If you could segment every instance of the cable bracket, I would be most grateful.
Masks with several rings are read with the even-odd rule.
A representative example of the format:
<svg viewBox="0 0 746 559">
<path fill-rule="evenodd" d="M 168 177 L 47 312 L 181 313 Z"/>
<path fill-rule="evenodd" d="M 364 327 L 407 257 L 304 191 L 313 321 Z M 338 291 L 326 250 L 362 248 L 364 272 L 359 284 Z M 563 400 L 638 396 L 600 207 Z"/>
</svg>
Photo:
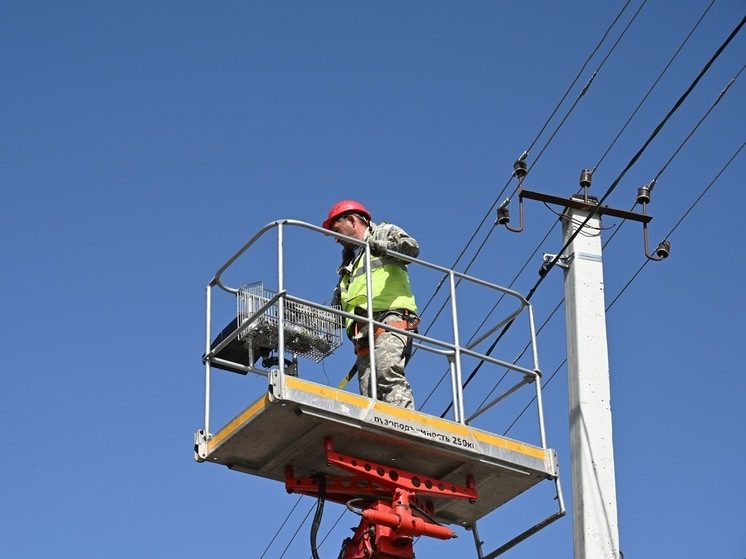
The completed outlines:
<svg viewBox="0 0 746 559">
<path fill-rule="evenodd" d="M 555 265 L 565 270 L 569 269 L 572 262 L 574 258 L 574 254 L 559 257 L 555 263 Z M 556 258 L 557 254 L 545 253 L 543 256 L 543 263 L 542 267 L 548 267 L 552 261 Z"/>
</svg>

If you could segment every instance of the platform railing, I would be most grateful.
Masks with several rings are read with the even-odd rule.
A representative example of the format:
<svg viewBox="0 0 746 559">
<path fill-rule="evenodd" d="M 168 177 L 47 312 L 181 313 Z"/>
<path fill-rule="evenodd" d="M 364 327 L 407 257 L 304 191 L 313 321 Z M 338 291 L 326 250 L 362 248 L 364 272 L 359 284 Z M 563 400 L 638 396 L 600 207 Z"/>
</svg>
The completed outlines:
<svg viewBox="0 0 746 559">
<path fill-rule="evenodd" d="M 365 242 L 301 221 L 285 219 L 271 222 L 263 227 L 219 268 L 206 287 L 206 331 L 204 361 L 205 387 L 205 399 L 204 434 L 210 436 L 211 369 L 213 365 L 230 364 L 233 368 L 266 376 L 267 372 L 255 367 L 252 362 L 249 367 L 217 358 L 219 351 L 236 338 L 274 304 L 278 306 L 278 366 L 281 375 L 285 375 L 285 302 L 299 303 L 309 307 L 367 324 L 369 347 L 374 347 L 375 326 L 413 338 L 413 347 L 447 358 L 450 370 L 454 421 L 464 424 L 514 393 L 524 385 L 533 383 L 536 391 L 539 431 L 542 448 L 547 448 L 541 394 L 540 372 L 533 309 L 529 301 L 517 291 L 423 260 L 392 251 L 387 251 L 387 256 L 396 258 L 410 265 L 419 266 L 438 272 L 448 279 L 452 321 L 452 341 L 447 341 L 400 329 L 375 320 L 372 303 L 371 258 L 370 246 Z M 364 251 L 367 292 L 367 316 L 358 315 L 291 295 L 285 288 L 284 231 L 287 226 L 305 229 L 361 247 Z M 222 279 L 223 274 L 262 237 L 273 229 L 277 232 L 277 293 L 215 347 L 211 348 L 212 291 L 214 287 L 234 295 L 239 294 L 239 288 L 226 285 Z M 457 287 L 462 281 L 504 294 L 516 301 L 516 307 L 480 338 L 466 346 L 460 344 L 457 296 Z M 502 393 L 482 405 L 466 420 L 465 411 L 461 363 L 464 355 L 523 375 L 522 379 Z M 525 310 L 528 315 L 532 368 L 528 368 L 487 355 L 473 349 L 499 328 L 514 321 Z M 376 375 L 371 374 L 371 395 L 377 395 Z M 375 371 L 375 351 L 370 351 L 371 370 Z"/>
</svg>

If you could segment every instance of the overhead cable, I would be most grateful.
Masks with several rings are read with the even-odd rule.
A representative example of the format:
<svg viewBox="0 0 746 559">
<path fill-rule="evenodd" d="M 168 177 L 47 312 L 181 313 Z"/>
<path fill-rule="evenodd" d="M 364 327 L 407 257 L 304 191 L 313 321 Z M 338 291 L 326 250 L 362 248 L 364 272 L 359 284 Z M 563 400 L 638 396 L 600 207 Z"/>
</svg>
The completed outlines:
<svg viewBox="0 0 746 559">
<path fill-rule="evenodd" d="M 515 283 L 531 261 L 553 230 L 555 226 L 552 226 L 545 235 L 534 250 L 525 261 L 523 265 L 515 275 L 507 287 L 512 288 Z M 482 328 L 504 298 L 506 294 L 502 293 L 496 302 L 466 343 L 467 346 L 476 338 Z M 422 409 L 445 379 L 450 371 L 450 368 L 447 368 L 436 384 L 431 390 L 420 406 L 420 409 Z"/>
<path fill-rule="evenodd" d="M 666 238 L 670 237 L 688 216 L 709 190 L 713 186 L 720 176 L 730 164 L 741 152 L 746 144 L 746 142 L 744 142 L 729 160 L 692 204 L 689 207 L 679 219 L 669 232 L 667 233 Z"/>
<path fill-rule="evenodd" d="M 587 66 L 605 41 L 611 31 L 632 0 L 627 1 L 611 22 L 603 35 L 592 51 L 588 56 L 583 64 L 550 115 L 546 120 L 540 131 L 533 140 L 526 151 L 530 152 L 565 100 L 581 76 Z"/>
<path fill-rule="evenodd" d="M 702 124 L 709 116 L 713 110 L 720 102 L 746 68 L 745 64 L 733 77 L 719 94 L 718 96 L 676 149 L 650 182 L 649 187 L 650 193 L 656 187 L 660 178 L 667 169 L 670 164 Z M 605 242 L 603 246 L 605 248 L 608 244 L 616 235 L 627 220 L 623 218 L 610 237 Z M 633 211 L 638 204 L 636 201 L 631 207 L 629 211 Z"/>
<path fill-rule="evenodd" d="M 561 299 L 539 327 L 536 332 L 537 337 L 553 318 L 562 305 L 565 300 L 563 296 Z M 481 403 L 477 406 L 477 410 L 481 409 L 498 387 L 510 371 L 510 369 L 506 369 L 502 376 L 495 384 L 488 394 L 483 399 Z M 531 341 L 524 346 L 524 347 L 517 357 L 511 363 L 515 364 L 522 358 L 531 346 Z"/>
<path fill-rule="evenodd" d="M 264 550 L 259 559 L 263 559 L 273 543 L 278 536 L 280 532 L 288 521 L 290 517 L 302 499 L 303 495 L 299 495 L 298 498 L 285 518 L 278 529 L 276 531 Z"/>
<path fill-rule="evenodd" d="M 702 123 L 709 115 L 723 98 L 744 70 L 746 66 L 745 64 L 728 83 L 698 122 L 677 148 L 668 160 L 655 176 L 650 187 L 651 191 L 655 186 L 659 178 L 665 171 L 673 159 L 677 156 L 680 151 L 689 140 Z"/>
<path fill-rule="evenodd" d="M 467 273 L 489 238 L 490 235 L 496 226 L 494 222 L 491 229 L 490 229 L 475 253 L 465 268 L 463 273 Z M 447 305 L 449 298 L 446 298 L 438 310 L 433 318 L 429 320 L 428 326 L 424 332 L 426 336 L 430 330 L 434 325 L 436 321 Z M 442 285 L 446 276 L 444 276 L 436 290 Z M 461 281 L 461 277 L 456 281 L 456 286 L 460 285 Z M 422 312 L 428 308 L 426 304 Z M 428 303 L 428 305 L 432 301 L 432 297 Z M 416 348 L 414 354 L 416 352 Z"/>
<path fill-rule="evenodd" d="M 716 0 L 712 0 L 674 53 L 642 99 L 628 118 L 626 122 L 594 167 L 591 173 L 595 172 L 608 154 L 626 128 L 630 123 L 674 61 L 678 55 L 700 24 Z M 543 244 L 551 232 L 560 221 L 555 221 L 537 247 L 529 258 L 529 261 Z M 496 308 L 496 304 L 487 315 L 488 318 Z M 528 260 L 519 272 L 519 276 L 528 263 Z M 480 330 L 486 319 L 480 325 L 476 331 Z M 722 92 L 718 100 L 723 96 Z M 615 231 L 611 238 L 617 233 Z M 725 87 L 727 89 L 731 84 Z"/>
<path fill-rule="evenodd" d="M 688 208 L 680 217 L 672 228 L 667 232 L 666 238 L 670 238 L 671 236 L 695 208 L 710 189 L 740 153 L 746 145 L 745 141 L 721 168 L 712 180 Z M 626 291 L 650 261 L 647 257 L 613 299 L 606 307 L 606 312 L 610 311 L 614 305 Z M 503 433 L 504 437 L 508 433 L 522 416 L 530 407 L 535 401 L 536 397 L 534 395 L 527 404 L 509 426 Z M 557 367 L 542 385 L 542 389 L 546 388 L 559 371 L 567 362 L 566 357 Z"/>
<path fill-rule="evenodd" d="M 712 56 L 686 90 L 676 102 L 663 119 L 657 126 L 643 145 L 632 158 L 585 218 L 581 227 L 571 234 L 561 249 L 548 264 L 546 268 L 547 273 L 551 270 L 583 228 L 598 212 L 607 198 L 611 195 L 626 174 L 642 155 L 655 138 L 664 127 L 673 114 L 677 111 L 713 64 L 738 33 L 746 22 L 746 17 L 744 17 Z M 548 274 L 543 274 L 526 297 L 529 299 Z"/>
<path fill-rule="evenodd" d="M 608 52 L 586 83 L 577 97 L 553 132 L 527 170 L 527 174 L 533 169 L 583 97 L 604 65 L 621 41 L 647 2 L 647 0 L 642 2 Z M 522 159 L 530 152 L 562 104 L 588 64 L 605 40 L 611 30 L 628 5 L 630 0 L 624 6 L 611 23 L 606 32 L 584 63 L 573 81 L 527 150 L 523 151 Z M 498 202 L 502 197 L 510 183 L 510 179 L 500 192 L 470 240 L 452 267 L 454 268 L 487 218 L 491 214 Z M 468 272 L 471 265 L 476 259 L 494 229 L 494 224 L 492 229 L 488 232 L 482 243 L 473 256 L 464 273 Z M 449 298 L 445 299 L 434 318 L 430 320 L 426 335 L 447 305 Z M 445 276 L 440 281 L 435 291 L 423 309 L 425 311 L 445 281 Z M 525 179 L 525 175 L 520 179 L 518 184 L 509 197 L 511 199 L 521 187 Z"/>
<path fill-rule="evenodd" d="M 678 48 L 650 87 L 647 92 L 634 110 L 616 136 L 610 144 L 599 160 L 594 166 L 591 173 L 594 174 L 618 140 L 657 85 L 673 63 L 694 32 L 698 27 L 705 16 L 713 5 L 716 0 L 711 1 Z"/>
<path fill-rule="evenodd" d="M 313 511 L 316 507 L 316 503 L 313 503 L 302 520 L 290 539 L 289 540 L 281 555 L 277 559 L 282 559 L 285 555 L 293 541 L 298 534 L 303 525 L 306 521 L 310 515 L 311 511 Z"/>
<path fill-rule="evenodd" d="M 720 93 L 716 99 L 675 150 L 666 162 L 660 169 L 651 183 L 651 191 L 656 182 L 665 171 L 673 160 L 716 106 L 722 99 L 735 82 L 746 67 L 745 64 L 728 83 Z M 479 405 L 478 410 L 484 404 L 500 384 L 507 374 L 507 369 L 506 371 Z M 614 238 L 626 220 L 622 220 L 615 230 L 603 244 L 604 250 Z M 550 314 L 537 331 L 537 336 L 547 323 L 555 314 L 564 299 L 563 297 L 559 304 Z M 643 265 L 625 287 L 612 302 L 607 309 L 608 310 L 631 282 L 644 267 Z M 736 153 L 718 173 L 715 179 L 715 181 L 740 151 L 740 148 Z M 515 364 L 525 353 L 530 346 L 529 343 L 513 362 Z M 706 192 L 713 183 L 712 183 L 704 190 Z M 630 211 L 634 210 L 636 203 L 630 209 Z M 646 264 L 650 260 L 646 259 Z M 670 236 L 670 232 L 666 237 Z M 563 362 L 560 367 L 565 363 Z"/>
<path fill-rule="evenodd" d="M 616 188 L 626 174 L 642 155 L 671 117 L 676 112 L 709 69 L 741 29 L 746 21 L 746 17 L 744 17 L 711 57 L 686 90 L 680 97 L 662 120 L 656 127 L 640 149 L 632 158 L 585 218 L 580 226 L 569 237 L 561 249 L 546 265 L 545 272 L 534 285 L 528 293 L 525 299 L 530 300 L 549 272 L 553 268 L 569 246 L 593 217 L 598 213 L 604 202 Z M 487 350 L 485 355 L 490 355 L 498 343 L 513 324 L 514 320 L 507 323 Z M 484 363 L 482 360 L 472 371 L 462 385 L 462 388 L 466 388 Z M 453 404 L 449 404 L 441 415 L 443 418 L 448 412 Z M 728 90 L 729 84 L 724 91 Z M 722 98 L 722 93 L 718 99 Z"/>
<path fill-rule="evenodd" d="M 624 131 L 672 64 L 680 52 L 691 37 L 713 5 L 716 0 L 711 1 L 675 52 L 629 117 L 624 125 L 596 164 L 591 172 L 592 175 L 598 168 Z M 684 145 L 710 113 L 714 107 L 721 99 L 738 77 L 743 70 L 743 66 L 738 73 L 727 85 L 710 108 L 700 120 L 658 173 L 653 181 L 653 185 L 670 163 L 676 156 Z M 603 247 L 615 236 L 619 227 L 606 242 Z M 560 221 L 555 221 L 549 231 L 553 230 Z M 545 235 L 539 246 L 545 241 L 548 235 Z M 532 254 L 536 253 L 539 247 L 536 248 Z M 622 220 L 621 225 L 627 220 Z M 525 263 L 521 271 L 526 267 Z M 634 209 L 634 205 L 630 210 Z"/>
<path fill-rule="evenodd" d="M 597 206 L 586 218 L 583 224 L 584 226 L 589 221 L 616 187 L 621 180 L 635 163 L 664 126 L 668 120 L 678 109 L 710 67 L 740 30 L 746 20 L 744 17 L 703 68 L 699 74 L 666 116 L 656 128 L 642 147 L 627 165 L 616 180 L 612 184 L 604 195 L 599 201 Z M 534 145 L 561 105 L 590 60 L 604 41 L 611 29 L 622 14 L 626 9 L 631 0 L 627 1 L 610 25 L 603 37 L 586 61 L 568 90 L 548 119 L 530 146 Z M 480 223 L 475 230 L 465 247 L 461 252 L 452 266 L 454 269 L 458 263 L 492 212 L 506 190 L 512 180 L 513 174 L 500 192 Z M 556 264 L 559 258 L 582 228 L 582 225 L 570 238 L 562 249 L 547 266 L 547 272 Z M 306 514 L 295 533 L 288 543 L 280 558 L 284 557 L 285 553 L 310 513 L 313 509 L 313 505 Z M 510 321 L 503 329 L 491 346 L 487 353 L 489 355 L 494 348 L 496 344 L 512 324 Z M 532 288 L 527 297 L 528 301 L 530 299 L 547 274 L 544 274 Z M 444 282 L 442 280 L 428 301 L 423 310 L 427 308 L 434 298 Z M 464 384 L 464 388 L 473 377 L 481 363 L 472 373 Z M 544 147 L 545 150 L 549 142 L 554 136 L 554 134 Z M 737 155 L 743 147 L 743 144 L 736 154 Z M 288 521 L 287 520 L 288 516 L 283 524 Z M 647 0 L 642 3 L 644 5 Z"/>
<path fill-rule="evenodd" d="M 588 90 L 602 68 L 621 41 L 630 27 L 648 1 L 644 0 L 638 8 L 617 39 L 591 76 L 565 115 L 542 148 L 537 156 L 529 167 L 527 173 L 531 171 L 548 147 L 552 141 Z M 511 199 L 520 188 L 522 181 L 509 197 Z"/>
<path fill-rule="evenodd" d="M 610 23 L 605 32 L 583 64 L 577 73 L 575 77 L 551 113 L 538 133 L 532 141 L 528 149 L 524 151 L 521 157 L 525 157 L 534 146 L 559 109 L 582 74 L 586 67 L 605 41 L 611 31 L 632 0 L 627 0 L 624 5 Z M 455 269 L 463 256 L 481 229 L 488 218 L 489 218 L 510 184 L 514 176 L 513 173 L 500 191 L 462 250 L 450 268 Z M 444 283 L 444 279 L 441 279 L 430 298 L 424 306 L 421 314 L 425 312 L 437 294 Z M 547 149 L 548 141 L 542 149 Z M 589 84 L 585 84 L 584 91 L 586 90 Z M 493 229 L 488 232 L 487 237 L 491 233 Z M 569 116 L 569 112 L 563 121 Z M 644 0 L 643 4 L 648 1 Z"/>
</svg>

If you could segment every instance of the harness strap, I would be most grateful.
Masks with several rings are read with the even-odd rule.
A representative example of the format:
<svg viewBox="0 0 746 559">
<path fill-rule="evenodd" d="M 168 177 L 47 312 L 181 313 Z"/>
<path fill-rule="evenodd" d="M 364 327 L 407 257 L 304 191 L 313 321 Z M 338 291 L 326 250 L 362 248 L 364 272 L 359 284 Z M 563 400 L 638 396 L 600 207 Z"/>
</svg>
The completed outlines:
<svg viewBox="0 0 746 559">
<path fill-rule="evenodd" d="M 385 323 L 389 326 L 403 330 L 414 332 L 416 332 L 420 321 L 419 317 L 412 321 L 404 320 L 392 321 Z M 362 339 L 355 341 L 354 346 L 356 356 L 364 356 L 369 354 L 370 350 L 367 343 L 367 338 L 363 337 Z M 379 326 L 375 326 L 374 331 L 374 340 L 377 340 L 380 335 L 388 329 Z M 360 323 L 355 323 L 355 329 L 358 329 Z"/>
</svg>

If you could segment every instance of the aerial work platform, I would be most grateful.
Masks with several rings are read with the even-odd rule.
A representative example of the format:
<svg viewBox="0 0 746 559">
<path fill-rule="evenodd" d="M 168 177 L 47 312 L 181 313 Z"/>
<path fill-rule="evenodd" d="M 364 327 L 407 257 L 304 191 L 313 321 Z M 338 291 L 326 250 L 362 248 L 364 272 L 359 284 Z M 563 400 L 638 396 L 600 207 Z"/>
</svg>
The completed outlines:
<svg viewBox="0 0 746 559">
<path fill-rule="evenodd" d="M 392 542 L 423 535 L 446 539 L 452 532 L 441 525 L 458 525 L 473 531 L 478 558 L 493 559 L 565 514 L 555 451 L 546 445 L 533 309 L 528 301 L 515 291 L 418 259 L 390 252 L 409 266 L 419 266 L 438 273 L 450 289 L 452 339 L 445 341 L 377 322 L 370 311 L 363 317 L 290 294 L 285 287 L 284 230 L 289 226 L 316 234 L 316 240 L 332 237 L 360 245 L 364 251 L 367 289 L 371 293 L 371 250 L 366 243 L 302 222 L 286 219 L 267 224 L 220 268 L 206 287 L 206 334 L 203 358 L 205 374 L 205 425 L 194 434 L 195 459 L 284 483 L 286 490 L 342 503 L 365 502 L 364 520 L 356 535 L 362 538 L 348 545 L 348 557 L 362 557 L 363 540 L 374 526 L 384 526 Z M 298 376 L 298 356 L 320 363 L 342 345 L 345 318 L 367 323 L 372 347 L 374 326 L 412 337 L 413 347 L 441 358 L 450 371 L 452 420 L 402 408 Z M 476 522 L 546 479 L 554 483 L 559 510 L 488 554 L 483 552 Z M 472 426 L 471 422 L 525 386 L 533 389 L 537 412 L 539 445 L 522 442 Z M 516 306 L 479 338 L 464 346 L 459 340 L 457 286 L 463 282 L 509 298 Z M 266 377 L 265 387 L 246 408 L 214 433 L 210 429 L 213 369 Z M 277 233 L 277 290 L 267 290 L 260 281 L 230 288 L 222 280 L 222 274 L 269 230 Z M 517 382 L 467 414 L 460 363 L 465 356 L 484 364 L 504 368 Z M 499 329 L 511 324 L 522 313 L 527 317 L 532 363 L 527 367 L 482 353 L 476 348 Z M 216 336 L 212 329 L 213 309 L 212 294 L 215 286 L 235 298 L 237 312 Z M 418 527 L 409 529 L 397 525 L 404 517 Z M 401 515 L 401 498 L 412 502 Z M 375 374 L 370 391 L 376 395 Z M 380 499 L 391 498 L 395 499 L 390 506 Z M 373 351 L 370 366 L 375 367 Z"/>
<path fill-rule="evenodd" d="M 269 391 L 207 440 L 197 446 L 197 460 L 222 464 L 234 470 L 284 482 L 286 465 L 292 465 L 296 477 L 336 471 L 326 464 L 323 441 L 325 437 L 333 437 L 336 448 L 346 453 L 361 456 L 373 461 L 462 485 L 467 475 L 473 476 L 480 497 L 474 502 L 434 498 L 434 517 L 441 522 L 468 526 L 539 482 L 558 476 L 554 451 L 519 442 L 452 421 L 405 409 L 277 372 L 270 375 Z"/>
</svg>

